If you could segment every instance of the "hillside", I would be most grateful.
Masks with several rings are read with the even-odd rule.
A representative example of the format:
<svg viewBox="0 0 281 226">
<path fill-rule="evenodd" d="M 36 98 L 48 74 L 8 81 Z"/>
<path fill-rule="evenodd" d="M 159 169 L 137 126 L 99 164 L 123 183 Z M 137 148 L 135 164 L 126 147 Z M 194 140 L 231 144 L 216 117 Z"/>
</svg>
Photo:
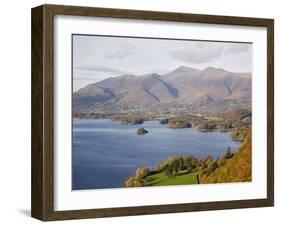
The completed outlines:
<svg viewBox="0 0 281 226">
<path fill-rule="evenodd" d="M 124 183 L 125 188 L 126 187 L 155 186 L 189 184 L 195 184 L 199 183 L 203 184 L 214 183 L 243 182 L 250 182 L 252 179 L 252 148 L 251 129 L 249 129 L 245 137 L 244 141 L 235 154 L 231 153 L 230 146 L 227 152 L 218 159 L 214 159 L 210 156 L 204 159 L 199 159 L 192 156 L 179 156 L 171 157 L 151 169 L 145 166 L 137 169 L 135 175 L 129 177 Z"/>
<path fill-rule="evenodd" d="M 251 160 L 252 162 L 252 144 L 251 131 L 249 130 L 247 134 L 244 142 L 240 147 L 236 154 L 229 160 L 224 164 L 226 165 L 219 166 L 216 170 L 206 177 L 200 178 L 202 184 L 203 183 L 214 183 L 237 182 L 244 182 L 249 181 L 249 183 L 252 179 Z"/>
<path fill-rule="evenodd" d="M 162 75 L 154 73 L 137 76 L 131 75 L 124 75 L 106 79 L 96 83 L 88 85 L 73 94 L 73 107 L 75 111 L 87 110 L 88 109 L 93 110 L 97 109 L 101 111 L 120 109 L 133 109 L 137 107 L 142 107 L 146 108 L 154 106 L 160 106 L 187 105 L 197 107 L 208 105 L 217 104 L 222 102 L 226 103 L 230 101 L 249 101 L 251 98 L 251 74 L 245 73 L 233 73 L 222 69 L 209 67 L 203 70 L 199 70 L 182 66 L 166 74 Z"/>
</svg>

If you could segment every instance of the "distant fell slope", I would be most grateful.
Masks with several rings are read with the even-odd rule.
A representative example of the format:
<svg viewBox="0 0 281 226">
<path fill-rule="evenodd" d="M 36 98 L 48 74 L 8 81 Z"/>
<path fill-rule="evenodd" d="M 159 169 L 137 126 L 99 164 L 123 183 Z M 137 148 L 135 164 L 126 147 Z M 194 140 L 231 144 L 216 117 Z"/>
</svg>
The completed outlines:
<svg viewBox="0 0 281 226">
<path fill-rule="evenodd" d="M 123 109 L 138 107 L 145 107 L 165 103 L 172 103 L 187 104 L 199 106 L 223 100 L 251 100 L 251 74 L 247 73 L 234 73 L 222 69 L 210 67 L 203 70 L 199 70 L 182 66 L 166 74 L 162 75 L 154 73 L 147 74 L 139 76 L 129 75 L 124 75 L 115 77 L 111 77 L 96 83 L 87 86 L 79 90 L 73 94 L 73 105 L 74 109 L 85 108 L 93 108 L 97 107 L 101 110 L 103 107 L 112 108 L 117 107 Z"/>
<path fill-rule="evenodd" d="M 194 101 L 202 99 L 211 100 L 236 99 L 251 99 L 251 74 L 247 73 L 234 73 L 218 68 L 209 67 L 201 71 L 197 70 L 191 70 L 189 69 L 187 73 L 179 73 L 174 80 L 171 81 L 174 87 L 178 89 L 179 95 L 182 101 L 189 103 L 193 103 Z"/>
</svg>

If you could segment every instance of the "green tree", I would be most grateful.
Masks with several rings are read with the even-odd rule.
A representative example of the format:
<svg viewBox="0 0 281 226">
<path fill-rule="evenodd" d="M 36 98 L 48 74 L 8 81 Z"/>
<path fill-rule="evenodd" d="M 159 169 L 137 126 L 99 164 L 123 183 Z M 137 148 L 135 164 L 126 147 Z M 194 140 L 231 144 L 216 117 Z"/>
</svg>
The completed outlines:
<svg viewBox="0 0 281 226">
<path fill-rule="evenodd" d="M 226 151 L 225 156 L 226 159 L 230 159 L 232 156 L 231 150 L 229 145 Z"/>
</svg>

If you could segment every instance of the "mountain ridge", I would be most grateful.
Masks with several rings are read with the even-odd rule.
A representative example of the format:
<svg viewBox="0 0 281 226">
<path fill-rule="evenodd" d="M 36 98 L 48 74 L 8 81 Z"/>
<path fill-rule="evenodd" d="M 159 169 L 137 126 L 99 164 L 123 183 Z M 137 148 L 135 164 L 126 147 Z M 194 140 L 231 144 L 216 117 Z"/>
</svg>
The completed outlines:
<svg viewBox="0 0 281 226">
<path fill-rule="evenodd" d="M 132 109 L 138 107 L 149 107 L 163 104 L 172 103 L 183 104 L 198 107 L 212 104 L 216 102 L 233 100 L 240 101 L 250 101 L 252 88 L 251 85 L 251 73 L 237 73 L 228 71 L 221 68 L 208 67 L 202 70 L 181 66 L 165 74 L 149 73 L 139 76 L 127 74 L 114 77 L 110 77 L 101 81 L 86 86 L 73 93 L 73 106 L 75 111 L 80 111 L 84 109 L 121 109 Z"/>
</svg>

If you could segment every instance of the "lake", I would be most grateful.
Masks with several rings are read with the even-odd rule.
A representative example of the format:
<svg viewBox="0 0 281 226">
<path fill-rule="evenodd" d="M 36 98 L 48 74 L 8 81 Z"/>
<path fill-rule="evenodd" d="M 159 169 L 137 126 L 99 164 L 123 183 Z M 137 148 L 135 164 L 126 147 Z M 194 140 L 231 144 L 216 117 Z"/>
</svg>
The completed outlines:
<svg viewBox="0 0 281 226">
<path fill-rule="evenodd" d="M 209 156 L 216 158 L 220 157 L 225 154 L 228 146 L 230 146 L 232 152 L 235 152 L 241 143 L 236 141 L 232 141 L 229 137 L 229 133 L 224 133 L 215 131 L 206 133 L 200 132 L 195 128 L 171 129 L 166 125 L 162 125 L 157 121 L 146 121 L 141 125 L 123 125 L 119 122 L 115 122 L 108 119 L 101 119 L 97 120 L 73 120 L 73 127 L 72 166 L 72 190 L 83 189 L 118 188 L 123 187 L 123 183 L 129 176 L 134 175 L 137 168 L 146 166 L 151 168 L 167 159 L 169 157 L 182 155 L 187 156 L 191 155 L 200 158 L 205 158 Z M 142 135 L 136 134 L 136 130 L 143 126 L 149 133 Z"/>
</svg>

